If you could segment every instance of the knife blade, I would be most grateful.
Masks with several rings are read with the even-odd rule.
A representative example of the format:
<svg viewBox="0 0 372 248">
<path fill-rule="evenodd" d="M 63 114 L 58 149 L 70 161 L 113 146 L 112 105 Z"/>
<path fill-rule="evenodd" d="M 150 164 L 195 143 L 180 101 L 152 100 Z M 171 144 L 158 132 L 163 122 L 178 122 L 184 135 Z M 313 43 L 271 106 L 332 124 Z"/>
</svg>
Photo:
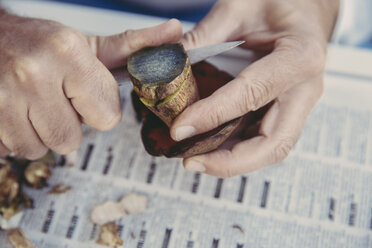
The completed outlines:
<svg viewBox="0 0 372 248">
<path fill-rule="evenodd" d="M 188 55 L 191 64 L 195 64 L 196 63 L 204 60 L 210 57 L 220 54 L 229 50 L 244 43 L 246 41 L 235 41 L 231 42 L 226 42 L 218 44 L 197 48 L 186 51 L 187 56 Z M 131 83 L 130 77 L 126 67 L 121 67 L 123 68 L 119 68 L 112 70 L 111 71 L 111 72 L 117 82 L 119 86 L 126 85 Z"/>
</svg>

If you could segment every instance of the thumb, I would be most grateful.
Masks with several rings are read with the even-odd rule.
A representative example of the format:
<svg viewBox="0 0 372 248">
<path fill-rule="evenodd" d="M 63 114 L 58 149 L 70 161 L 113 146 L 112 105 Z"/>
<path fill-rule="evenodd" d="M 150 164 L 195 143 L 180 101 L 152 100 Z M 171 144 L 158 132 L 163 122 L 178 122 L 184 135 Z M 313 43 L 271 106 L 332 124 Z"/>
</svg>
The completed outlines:
<svg viewBox="0 0 372 248">
<path fill-rule="evenodd" d="M 181 41 L 186 51 L 194 48 L 220 43 L 234 39 L 235 33 L 240 33 L 239 27 L 239 23 L 236 18 L 232 18 L 226 17 L 225 5 L 218 2 L 207 15 L 204 19 L 197 24 L 192 30 L 185 33 Z"/>
<path fill-rule="evenodd" d="M 145 47 L 152 46 L 156 46 L 170 42 L 178 42 L 182 35 L 182 25 L 177 19 L 172 19 L 157 26 L 135 30 L 128 30 L 122 33 L 110 36 L 92 36 L 88 37 L 88 42 L 97 57 L 107 68 L 112 69 L 124 65 L 129 55 Z"/>
</svg>

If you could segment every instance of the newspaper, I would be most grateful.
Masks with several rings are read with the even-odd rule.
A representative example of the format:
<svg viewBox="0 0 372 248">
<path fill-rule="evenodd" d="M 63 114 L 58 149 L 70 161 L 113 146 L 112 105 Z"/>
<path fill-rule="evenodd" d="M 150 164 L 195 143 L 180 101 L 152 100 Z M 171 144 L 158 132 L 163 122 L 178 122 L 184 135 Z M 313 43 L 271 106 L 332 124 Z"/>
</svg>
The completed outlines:
<svg viewBox="0 0 372 248">
<path fill-rule="evenodd" d="M 185 171 L 180 160 L 152 157 L 146 153 L 140 139 L 140 124 L 137 120 L 129 97 L 131 86 L 121 87 L 123 121 L 111 131 L 99 132 L 85 127 L 83 142 L 78 151 L 79 156 L 73 167 L 67 167 L 62 155 L 58 159 L 59 167 L 55 169 L 49 183 L 50 187 L 42 190 L 24 189 L 35 201 L 35 209 L 26 210 L 19 226 L 38 248 L 87 248 L 104 247 L 96 244 L 100 227 L 91 223 L 90 214 L 93 207 L 108 200 L 118 200 L 124 195 L 131 192 L 143 193 L 150 201 L 146 211 L 140 214 L 127 216 L 118 221 L 120 235 L 124 242 L 123 247 L 138 248 L 235 248 L 261 247 L 266 248 L 301 247 L 322 248 L 341 247 L 364 248 L 372 246 L 372 76 L 365 63 L 359 63 L 357 56 L 345 70 L 334 70 L 335 63 L 328 65 L 325 75 L 325 94 L 310 115 L 301 137 L 287 159 L 281 163 L 252 173 L 227 179 L 216 178 L 204 174 Z M 60 20 L 65 20 L 88 32 L 112 32 L 131 20 L 130 25 L 148 24 L 144 20 L 154 21 L 144 18 L 131 19 L 126 22 L 117 14 L 88 10 L 56 5 L 54 12 L 46 4 L 38 5 L 26 4 L 2 0 L 10 6 L 19 6 L 18 10 Z M 235 75 L 248 64 L 250 54 L 236 50 L 210 60 L 213 64 Z M 51 187 L 60 183 L 71 186 L 71 190 L 65 194 L 55 195 L 47 194 Z M 0 231 L 0 248 L 12 247 L 5 232 Z M 362 61 L 372 63 L 371 53 L 365 53 Z M 347 63 L 348 56 L 337 62 Z M 94 20 L 100 20 L 100 25 L 93 25 Z M 82 17 L 80 13 L 84 13 L 84 21 L 78 22 Z M 349 68 L 355 68 L 356 73 L 349 72 Z M 366 68 L 363 72 L 359 72 L 360 68 Z M 105 25 L 110 22 L 117 25 Z"/>
<path fill-rule="evenodd" d="M 49 182 L 51 186 L 60 183 L 71 186 L 73 190 L 61 195 L 46 194 L 50 189 L 36 190 L 25 188 L 26 192 L 35 200 L 36 208 L 25 212 L 20 226 L 38 248 L 52 248 L 103 247 L 95 244 L 98 237 L 99 227 L 91 222 L 89 215 L 93 207 L 108 200 L 117 200 L 129 192 L 136 192 L 146 195 L 150 201 L 147 212 L 125 217 L 117 222 L 125 247 L 174 248 L 239 247 L 372 247 L 372 99 L 372 78 L 341 75 L 326 71 L 325 78 L 326 85 L 324 97 L 311 113 L 300 139 L 287 159 L 281 163 L 249 174 L 227 179 L 221 179 L 202 174 L 185 171 L 181 164 L 181 160 L 152 157 L 146 153 L 140 139 L 140 124 L 137 120 L 130 99 L 131 86 L 121 88 L 123 121 L 111 131 L 101 132 L 86 128 L 83 142 L 79 149 L 79 157 L 72 169 L 65 166 L 55 169 Z M 239 59 L 228 55 L 213 59 L 216 64 L 230 62 L 226 67 L 237 68 L 242 65 Z M 11 247 L 2 232 L 1 248 Z M 63 156 L 58 162 L 63 164 Z"/>
</svg>

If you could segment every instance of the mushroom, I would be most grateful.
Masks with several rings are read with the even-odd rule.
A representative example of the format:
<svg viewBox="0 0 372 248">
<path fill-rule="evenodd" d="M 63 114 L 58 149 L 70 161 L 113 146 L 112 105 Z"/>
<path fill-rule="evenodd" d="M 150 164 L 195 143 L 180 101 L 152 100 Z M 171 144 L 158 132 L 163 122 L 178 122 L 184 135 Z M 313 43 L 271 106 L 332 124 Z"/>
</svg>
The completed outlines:
<svg viewBox="0 0 372 248">
<path fill-rule="evenodd" d="M 25 170 L 24 175 L 27 182 L 30 186 L 37 188 L 41 188 L 47 185 L 46 180 L 50 178 L 51 174 L 51 171 L 47 163 L 46 163 L 42 161 L 36 161 L 30 163 Z"/>
<path fill-rule="evenodd" d="M 187 107 L 198 100 L 208 97 L 215 91 L 222 86 L 234 78 L 227 73 L 219 70 L 212 65 L 206 62 L 201 62 L 191 66 L 188 58 L 181 44 L 166 44 L 158 47 L 153 47 L 145 48 L 133 54 L 128 60 L 128 69 L 134 88 L 132 95 L 132 102 L 137 115 L 142 117 L 143 121 L 141 133 L 142 141 L 147 152 L 152 155 L 156 156 L 177 157 L 187 157 L 211 151 L 215 149 L 225 141 L 239 125 L 241 118 L 234 119 L 210 131 L 176 143 L 170 136 L 169 132 L 169 128 L 176 117 Z"/>
<path fill-rule="evenodd" d="M 173 120 L 189 105 L 200 99 L 197 87 L 191 68 L 190 61 L 181 43 L 172 43 L 163 45 L 156 47 L 147 47 L 133 54 L 128 60 L 128 71 L 134 86 L 134 91 L 138 94 L 140 101 L 169 126 L 171 125 Z"/>
<path fill-rule="evenodd" d="M 146 209 L 148 204 L 148 200 L 146 196 L 140 194 L 134 193 L 129 193 L 121 198 L 120 202 L 108 201 L 94 207 L 91 213 L 92 222 L 99 225 L 103 225 L 109 222 L 115 221 L 120 219 L 127 215 L 134 214 L 138 214 L 144 212 Z"/>
</svg>

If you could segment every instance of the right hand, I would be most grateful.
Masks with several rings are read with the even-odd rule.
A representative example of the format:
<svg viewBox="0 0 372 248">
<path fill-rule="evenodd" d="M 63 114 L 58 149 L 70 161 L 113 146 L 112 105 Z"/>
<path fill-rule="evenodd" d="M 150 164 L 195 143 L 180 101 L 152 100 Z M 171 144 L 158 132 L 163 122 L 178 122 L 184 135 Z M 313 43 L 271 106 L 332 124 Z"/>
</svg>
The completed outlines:
<svg viewBox="0 0 372 248">
<path fill-rule="evenodd" d="M 29 18 L 25 18 L 4 14 L 0 18 L 0 156 L 5 156 L 12 152 L 20 156 L 30 159 L 40 158 L 49 148 L 59 153 L 67 153 L 77 148 L 82 140 L 81 122 L 100 130 L 108 130 L 115 126 L 121 119 L 120 97 L 117 84 L 108 69 L 124 65 L 127 57 L 132 53 L 146 46 L 155 46 L 163 43 L 178 41 L 182 34 L 181 24 L 175 20 L 150 28 L 133 31 L 129 31 L 116 35 L 106 37 L 86 36 L 78 31 L 53 21 Z"/>
<path fill-rule="evenodd" d="M 235 40 L 245 40 L 243 46 L 263 56 L 242 70 L 236 78 L 217 90 L 210 96 L 194 103 L 176 118 L 171 127 L 171 135 L 174 140 L 179 141 L 194 135 L 209 131 L 233 119 L 243 116 L 248 121 L 255 110 L 265 113 L 257 120 L 241 123 L 242 131 L 237 133 L 237 139 L 231 140 L 228 147 L 221 147 L 214 151 L 184 159 L 184 165 L 186 169 L 224 178 L 248 173 L 266 166 L 278 163 L 287 156 L 300 135 L 308 115 L 322 94 L 323 84 L 323 72 L 325 63 L 327 44 L 337 17 L 339 0 L 264 0 L 219 0 L 205 18 L 184 36 L 183 45 L 188 49 Z"/>
</svg>

